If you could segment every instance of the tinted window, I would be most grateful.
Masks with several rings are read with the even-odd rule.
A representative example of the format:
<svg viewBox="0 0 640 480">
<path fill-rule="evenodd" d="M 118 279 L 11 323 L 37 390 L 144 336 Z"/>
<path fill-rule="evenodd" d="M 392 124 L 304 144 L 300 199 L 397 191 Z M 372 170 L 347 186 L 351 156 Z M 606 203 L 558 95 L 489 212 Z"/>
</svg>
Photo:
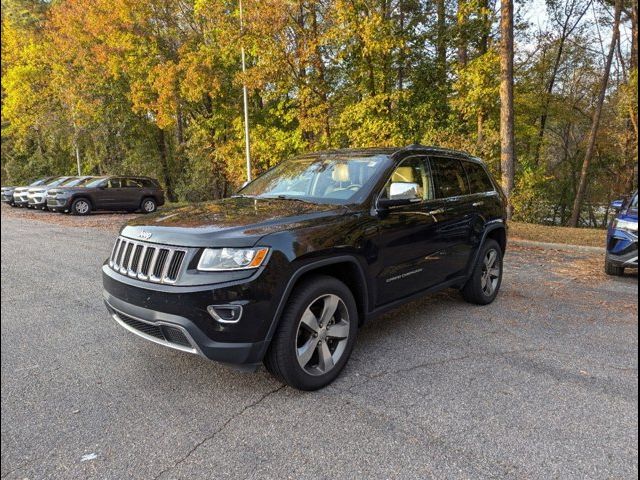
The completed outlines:
<svg viewBox="0 0 640 480">
<path fill-rule="evenodd" d="M 481 193 L 494 191 L 495 189 L 487 173 L 481 164 L 466 162 L 462 162 L 466 171 L 470 186 L 471 193 Z"/>
<path fill-rule="evenodd" d="M 461 162 L 457 159 L 439 158 L 432 158 L 436 188 L 437 198 L 446 198 L 469 194 L 469 188 L 466 173 Z"/>
<path fill-rule="evenodd" d="M 431 186 L 431 181 L 427 165 L 424 157 L 413 157 L 405 160 L 395 169 L 387 183 L 382 193 L 381 198 L 392 199 L 404 199 L 427 200 L 433 199 L 433 194 Z"/>
<path fill-rule="evenodd" d="M 142 185 L 140 181 L 132 179 L 123 179 L 123 186 L 127 188 L 142 188 Z"/>
<path fill-rule="evenodd" d="M 122 188 L 122 179 L 118 178 L 112 178 L 108 180 L 107 185 L 108 188 Z"/>
<path fill-rule="evenodd" d="M 142 184 L 143 187 L 150 188 L 158 188 L 159 186 L 158 182 L 156 180 L 143 178 L 141 179 L 137 179 L 138 182 Z"/>
</svg>

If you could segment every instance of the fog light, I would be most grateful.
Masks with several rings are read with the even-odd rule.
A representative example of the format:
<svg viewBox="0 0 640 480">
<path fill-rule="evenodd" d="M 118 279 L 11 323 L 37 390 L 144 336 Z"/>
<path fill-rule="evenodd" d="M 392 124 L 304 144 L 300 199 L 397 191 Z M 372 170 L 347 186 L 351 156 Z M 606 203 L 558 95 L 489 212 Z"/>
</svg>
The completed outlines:
<svg viewBox="0 0 640 480">
<path fill-rule="evenodd" d="M 211 305 L 207 307 L 208 313 L 217 321 L 221 323 L 237 323 L 241 318 L 243 311 L 242 306 L 238 305 Z"/>
</svg>

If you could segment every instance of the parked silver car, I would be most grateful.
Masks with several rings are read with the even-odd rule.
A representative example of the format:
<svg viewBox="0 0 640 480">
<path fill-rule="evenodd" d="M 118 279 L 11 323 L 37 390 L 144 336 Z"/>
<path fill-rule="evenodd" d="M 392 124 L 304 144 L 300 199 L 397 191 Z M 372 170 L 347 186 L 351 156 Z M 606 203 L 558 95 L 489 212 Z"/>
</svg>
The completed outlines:
<svg viewBox="0 0 640 480">
<path fill-rule="evenodd" d="M 64 185 L 73 181 L 82 179 L 85 177 L 66 176 L 58 177 L 47 183 L 41 186 L 29 188 L 27 192 L 28 207 L 31 208 L 46 210 L 46 195 L 48 190 L 52 188 Z"/>
<path fill-rule="evenodd" d="M 2 201 L 16 207 L 23 207 L 28 205 L 28 199 L 27 195 L 30 188 L 47 184 L 49 182 L 54 180 L 60 177 L 44 177 L 39 179 L 38 179 L 26 186 L 8 187 L 3 187 L 2 194 Z"/>
</svg>

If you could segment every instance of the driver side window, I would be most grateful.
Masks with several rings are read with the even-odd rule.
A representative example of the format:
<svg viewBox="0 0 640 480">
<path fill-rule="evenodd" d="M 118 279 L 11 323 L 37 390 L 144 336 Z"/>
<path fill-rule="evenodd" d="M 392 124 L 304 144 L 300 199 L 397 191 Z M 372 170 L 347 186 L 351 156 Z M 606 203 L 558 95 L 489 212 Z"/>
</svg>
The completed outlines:
<svg viewBox="0 0 640 480">
<path fill-rule="evenodd" d="M 381 198 L 393 200 L 404 200 L 423 201 L 434 199 L 431 180 L 425 157 L 411 157 L 406 159 L 398 166 L 394 170 L 382 193 Z"/>
</svg>

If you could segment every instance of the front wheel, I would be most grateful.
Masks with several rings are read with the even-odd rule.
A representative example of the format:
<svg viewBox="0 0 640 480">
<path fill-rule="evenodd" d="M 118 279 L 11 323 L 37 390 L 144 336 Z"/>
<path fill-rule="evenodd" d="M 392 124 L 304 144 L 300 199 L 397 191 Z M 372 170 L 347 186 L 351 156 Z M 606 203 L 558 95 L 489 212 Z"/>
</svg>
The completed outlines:
<svg viewBox="0 0 640 480">
<path fill-rule="evenodd" d="M 83 198 L 80 198 L 73 201 L 71 208 L 71 212 L 75 215 L 88 215 L 91 211 L 91 205 L 87 199 Z"/>
<path fill-rule="evenodd" d="M 470 303 L 481 305 L 486 305 L 492 303 L 495 299 L 501 286 L 503 271 L 503 253 L 499 244 L 494 239 L 488 239 L 483 246 L 478 259 L 471 276 L 462 290 L 463 298 Z"/>
<path fill-rule="evenodd" d="M 354 345 L 358 326 L 358 316 L 356 304 L 352 294 L 348 287 L 334 277 L 322 276 L 315 276 L 306 280 L 294 290 L 286 306 L 279 325 L 265 358 L 265 365 L 268 371 L 284 383 L 301 390 L 317 390 L 329 384 L 338 376 L 348 360 Z"/>
<path fill-rule="evenodd" d="M 625 268 L 621 266 L 615 264 L 609 260 L 607 259 L 605 262 L 605 273 L 610 276 L 623 276 L 625 271 Z"/>
</svg>

